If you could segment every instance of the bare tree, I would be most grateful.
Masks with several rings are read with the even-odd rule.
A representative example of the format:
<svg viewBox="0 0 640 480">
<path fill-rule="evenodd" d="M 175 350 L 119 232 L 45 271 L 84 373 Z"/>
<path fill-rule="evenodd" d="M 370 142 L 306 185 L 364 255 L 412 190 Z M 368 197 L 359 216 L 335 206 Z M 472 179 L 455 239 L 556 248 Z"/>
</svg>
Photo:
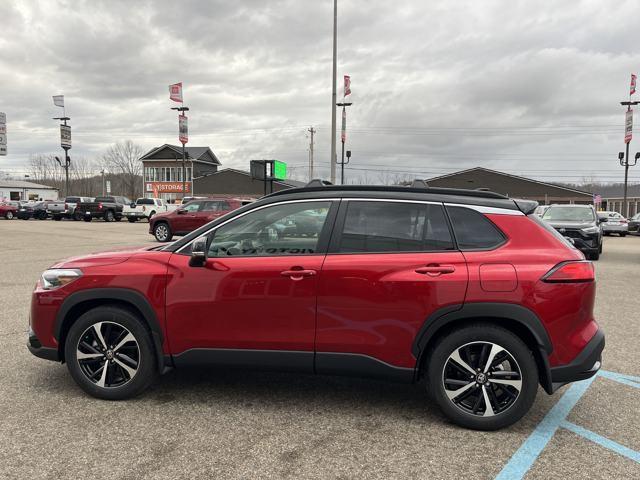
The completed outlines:
<svg viewBox="0 0 640 480">
<path fill-rule="evenodd" d="M 144 151 L 142 147 L 129 140 L 117 143 L 108 148 L 102 159 L 112 173 L 121 174 L 117 176 L 122 182 L 122 194 L 127 194 L 130 198 L 135 199 L 141 191 L 141 186 L 142 164 L 139 159 L 143 155 Z"/>
</svg>

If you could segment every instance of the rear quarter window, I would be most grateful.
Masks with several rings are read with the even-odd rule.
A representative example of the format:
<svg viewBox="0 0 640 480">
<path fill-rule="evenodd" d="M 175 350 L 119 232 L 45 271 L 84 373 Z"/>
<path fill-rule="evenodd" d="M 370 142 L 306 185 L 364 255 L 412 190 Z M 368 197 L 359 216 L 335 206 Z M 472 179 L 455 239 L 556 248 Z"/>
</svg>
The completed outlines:
<svg viewBox="0 0 640 480">
<path fill-rule="evenodd" d="M 496 248 L 505 242 L 506 238 L 502 232 L 489 220 L 481 213 L 470 208 L 462 207 L 454 207 L 448 206 L 447 209 L 458 245 L 461 250 L 468 250 L 491 249 Z"/>
</svg>

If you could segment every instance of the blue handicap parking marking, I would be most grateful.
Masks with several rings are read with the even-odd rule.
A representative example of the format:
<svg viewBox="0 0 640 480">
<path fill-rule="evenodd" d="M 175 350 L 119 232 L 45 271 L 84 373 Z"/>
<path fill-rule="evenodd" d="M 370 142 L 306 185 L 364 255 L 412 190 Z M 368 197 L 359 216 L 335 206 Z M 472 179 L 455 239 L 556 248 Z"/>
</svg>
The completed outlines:
<svg viewBox="0 0 640 480">
<path fill-rule="evenodd" d="M 640 452 L 636 451 L 566 420 L 569 414 L 573 408 L 588 389 L 598 375 L 625 385 L 640 389 L 640 377 L 631 376 L 608 371 L 601 370 L 597 375 L 586 380 L 574 383 L 563 395 L 559 401 L 552 408 L 511 458 L 496 477 L 496 480 L 515 480 L 522 479 L 530 469 L 558 429 L 564 428 L 594 443 L 617 453 L 640 464 Z"/>
</svg>

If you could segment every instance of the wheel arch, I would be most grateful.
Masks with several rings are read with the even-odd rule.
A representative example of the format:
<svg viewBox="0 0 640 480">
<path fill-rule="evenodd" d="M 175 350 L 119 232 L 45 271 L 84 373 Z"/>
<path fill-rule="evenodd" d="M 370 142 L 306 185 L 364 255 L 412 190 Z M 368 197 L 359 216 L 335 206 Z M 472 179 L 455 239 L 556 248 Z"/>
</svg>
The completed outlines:
<svg viewBox="0 0 640 480">
<path fill-rule="evenodd" d="M 494 324 L 509 330 L 520 338 L 532 351 L 539 373 L 539 382 L 547 393 L 551 394 L 553 390 L 548 355 L 552 353 L 553 347 L 547 332 L 541 321 L 534 312 L 520 305 L 501 303 L 473 303 L 446 307 L 438 310 L 428 317 L 415 338 L 412 348 L 412 352 L 416 359 L 416 376 L 424 371 L 424 366 L 428 359 L 428 353 L 433 345 L 442 337 L 452 331 L 469 324 L 481 322 Z"/>
<path fill-rule="evenodd" d="M 141 293 L 134 290 L 118 288 L 99 288 L 75 292 L 65 299 L 58 311 L 54 326 L 54 337 L 58 343 L 58 352 L 60 360 L 64 362 L 64 346 L 67 334 L 75 321 L 83 314 L 93 309 L 103 306 L 116 306 L 127 310 L 138 317 L 149 332 L 151 336 L 158 364 L 159 372 L 163 371 L 165 364 L 162 346 L 164 339 L 163 333 L 154 310 L 147 299 Z"/>
</svg>

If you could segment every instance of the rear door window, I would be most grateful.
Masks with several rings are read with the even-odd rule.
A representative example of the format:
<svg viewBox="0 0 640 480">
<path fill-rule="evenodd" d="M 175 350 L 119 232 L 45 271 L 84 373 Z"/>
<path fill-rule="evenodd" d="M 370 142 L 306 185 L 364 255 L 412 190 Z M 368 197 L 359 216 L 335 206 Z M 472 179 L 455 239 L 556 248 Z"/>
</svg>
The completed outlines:
<svg viewBox="0 0 640 480">
<path fill-rule="evenodd" d="M 454 207 L 448 206 L 447 209 L 458 245 L 461 250 L 492 249 L 497 247 L 503 243 L 506 239 L 503 233 L 490 221 L 481 213 L 470 208 L 462 207 Z"/>
<path fill-rule="evenodd" d="M 348 201 L 343 230 L 339 242 L 338 253 L 382 253 L 451 250 L 455 247 L 447 224 L 442 205 L 402 202 L 368 201 Z"/>
</svg>

